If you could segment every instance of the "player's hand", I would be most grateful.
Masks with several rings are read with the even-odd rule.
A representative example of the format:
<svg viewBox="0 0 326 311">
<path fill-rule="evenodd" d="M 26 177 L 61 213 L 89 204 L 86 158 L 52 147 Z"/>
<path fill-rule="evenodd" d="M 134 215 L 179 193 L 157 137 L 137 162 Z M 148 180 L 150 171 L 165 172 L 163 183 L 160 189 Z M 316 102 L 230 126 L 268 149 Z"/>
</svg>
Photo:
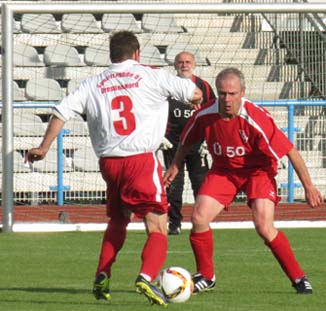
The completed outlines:
<svg viewBox="0 0 326 311">
<path fill-rule="evenodd" d="M 191 103 L 188 105 L 191 110 L 195 110 L 196 111 L 200 109 L 201 108 L 201 104 L 199 103 L 193 104 L 195 103 Z"/>
<path fill-rule="evenodd" d="M 25 156 L 25 163 L 33 163 L 34 161 L 38 161 L 44 159 L 44 156 L 45 158 L 46 154 L 48 152 L 41 148 L 32 148 L 34 149 L 30 149 Z"/>
<path fill-rule="evenodd" d="M 307 203 L 313 208 L 316 207 L 320 206 L 323 202 L 323 198 L 321 193 L 319 191 L 315 186 L 311 186 L 311 187 L 305 189 L 305 194 Z"/>
<path fill-rule="evenodd" d="M 165 137 L 164 137 L 159 147 L 159 150 L 167 150 L 173 148 L 173 144 Z"/>
<path fill-rule="evenodd" d="M 166 171 L 163 177 L 163 183 L 165 187 L 169 187 L 173 181 L 174 179 L 177 175 L 179 171 L 178 166 L 174 164 L 172 164 Z"/>
</svg>

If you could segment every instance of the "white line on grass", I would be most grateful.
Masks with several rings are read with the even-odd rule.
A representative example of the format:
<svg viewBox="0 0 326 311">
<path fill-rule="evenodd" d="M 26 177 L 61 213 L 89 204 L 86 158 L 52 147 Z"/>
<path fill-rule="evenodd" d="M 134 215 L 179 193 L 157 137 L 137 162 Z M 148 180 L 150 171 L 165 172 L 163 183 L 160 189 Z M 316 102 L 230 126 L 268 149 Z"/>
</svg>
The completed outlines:
<svg viewBox="0 0 326 311">
<path fill-rule="evenodd" d="M 108 225 L 105 223 L 76 223 L 72 224 L 50 223 L 15 223 L 13 226 L 13 232 L 57 232 L 80 231 L 86 232 L 95 231 L 104 231 Z M 275 221 L 275 226 L 278 228 L 326 228 L 326 221 L 315 221 L 295 220 L 293 221 Z M 229 221 L 231 222 L 215 222 L 211 223 L 211 229 L 249 229 L 254 228 L 253 221 L 233 221 L 235 222 Z M 141 222 L 133 222 L 128 225 L 128 230 L 144 230 L 144 224 Z M 182 222 L 182 229 L 191 229 L 191 222 Z"/>
</svg>

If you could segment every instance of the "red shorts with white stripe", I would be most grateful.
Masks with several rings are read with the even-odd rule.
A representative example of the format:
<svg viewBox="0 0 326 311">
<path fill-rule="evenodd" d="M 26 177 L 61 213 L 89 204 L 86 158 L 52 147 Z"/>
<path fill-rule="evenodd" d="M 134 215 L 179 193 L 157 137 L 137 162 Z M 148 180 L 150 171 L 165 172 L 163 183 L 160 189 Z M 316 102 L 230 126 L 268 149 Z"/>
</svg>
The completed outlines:
<svg viewBox="0 0 326 311">
<path fill-rule="evenodd" d="M 199 191 L 198 195 L 207 195 L 212 197 L 225 206 L 226 210 L 239 192 L 242 191 L 246 194 L 249 207 L 251 200 L 259 198 L 268 198 L 276 204 L 280 201 L 280 197 L 277 194 L 277 188 L 274 173 L 264 170 L 259 169 L 245 170 L 238 169 L 237 171 L 225 171 L 211 170 L 207 175 Z"/>
<path fill-rule="evenodd" d="M 100 159 L 100 170 L 103 178 L 106 182 L 107 186 L 107 215 L 112 218 L 117 217 L 121 217 L 125 209 L 130 211 L 140 218 L 144 218 L 148 212 L 162 213 L 166 213 L 168 209 L 168 204 L 162 178 L 162 167 L 154 152 L 124 157 L 109 157 Z"/>
</svg>

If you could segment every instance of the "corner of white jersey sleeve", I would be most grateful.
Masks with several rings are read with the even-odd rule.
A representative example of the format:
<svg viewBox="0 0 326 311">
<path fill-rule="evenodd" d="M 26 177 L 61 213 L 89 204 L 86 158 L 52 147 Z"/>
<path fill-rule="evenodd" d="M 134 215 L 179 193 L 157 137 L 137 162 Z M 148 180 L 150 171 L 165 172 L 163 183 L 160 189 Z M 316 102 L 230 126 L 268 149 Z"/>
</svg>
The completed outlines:
<svg viewBox="0 0 326 311">
<path fill-rule="evenodd" d="M 65 122 L 66 122 L 69 120 L 62 115 L 60 111 L 58 111 L 56 107 L 53 107 L 52 111 L 52 115 L 56 116 L 57 118 Z"/>
<path fill-rule="evenodd" d="M 188 102 L 191 102 L 195 94 L 196 87 L 197 87 L 195 83 L 193 81 L 189 80 L 189 83 L 190 81 L 193 88 L 189 87 L 189 89 L 191 92 L 191 94 L 189 94 L 190 96 L 188 100 Z"/>
</svg>

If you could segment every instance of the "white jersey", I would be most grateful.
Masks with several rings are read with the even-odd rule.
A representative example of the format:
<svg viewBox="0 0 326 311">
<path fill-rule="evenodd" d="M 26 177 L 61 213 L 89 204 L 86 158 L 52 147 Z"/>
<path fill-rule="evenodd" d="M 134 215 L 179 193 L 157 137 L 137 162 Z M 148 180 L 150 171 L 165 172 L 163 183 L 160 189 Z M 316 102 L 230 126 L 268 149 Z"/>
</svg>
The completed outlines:
<svg viewBox="0 0 326 311">
<path fill-rule="evenodd" d="M 85 79 L 77 89 L 66 97 L 54 108 L 65 122 L 79 114 L 86 114 L 92 144 L 98 157 L 128 156 L 157 150 L 164 136 L 168 117 L 168 103 L 167 98 L 171 96 L 186 103 L 192 99 L 196 85 L 189 79 L 182 79 L 162 69 L 154 69 L 150 67 L 141 65 L 137 61 L 127 60 L 121 63 L 114 63 L 102 74 Z"/>
</svg>

